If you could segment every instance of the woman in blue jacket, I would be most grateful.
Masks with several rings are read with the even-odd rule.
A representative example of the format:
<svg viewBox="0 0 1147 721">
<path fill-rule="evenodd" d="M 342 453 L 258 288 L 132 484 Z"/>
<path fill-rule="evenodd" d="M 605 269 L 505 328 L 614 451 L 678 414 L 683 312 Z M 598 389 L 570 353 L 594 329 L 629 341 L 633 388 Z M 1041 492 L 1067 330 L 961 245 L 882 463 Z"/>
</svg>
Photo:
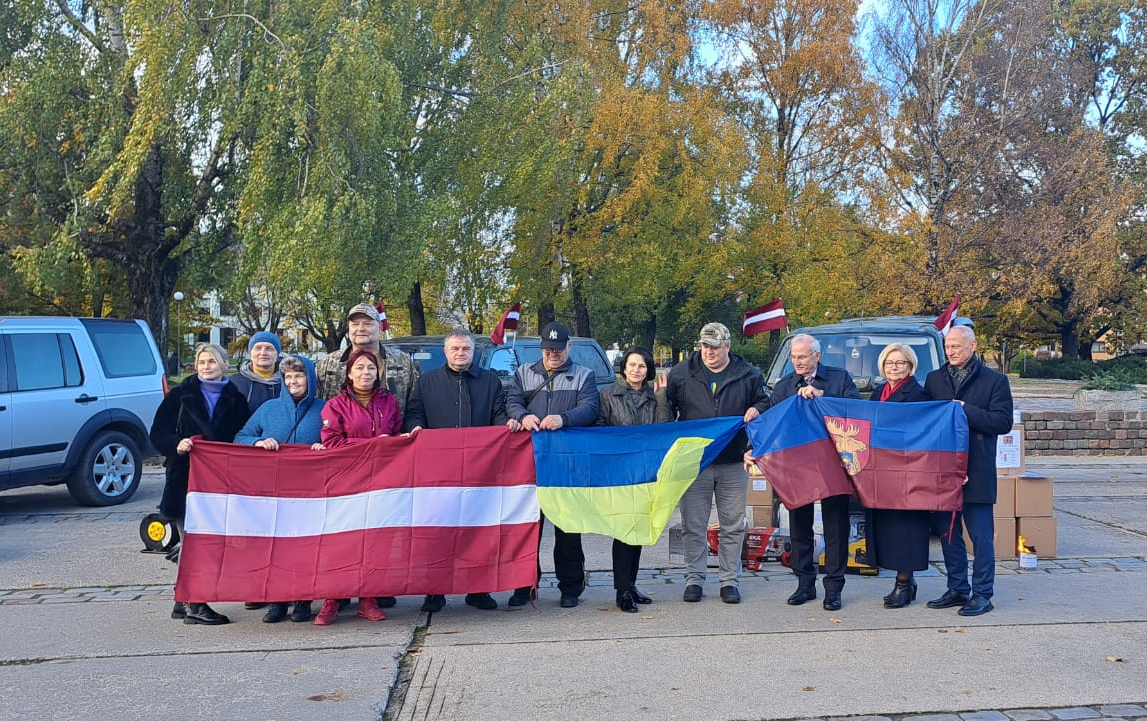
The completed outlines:
<svg viewBox="0 0 1147 721">
<path fill-rule="evenodd" d="M 235 437 L 235 443 L 255 446 L 276 452 L 281 444 L 307 444 L 314 450 L 323 450 L 319 435 L 322 427 L 321 411 L 326 402 L 316 397 L 317 378 L 314 366 L 306 357 L 288 355 L 282 358 L 280 365 L 284 388 L 287 392 L 274 399 L 264 402 Z M 263 618 L 264 623 L 277 623 L 287 618 L 288 602 L 276 602 L 270 604 Z M 308 622 L 311 617 L 311 600 L 295 601 L 289 617 L 296 622 Z"/>
</svg>

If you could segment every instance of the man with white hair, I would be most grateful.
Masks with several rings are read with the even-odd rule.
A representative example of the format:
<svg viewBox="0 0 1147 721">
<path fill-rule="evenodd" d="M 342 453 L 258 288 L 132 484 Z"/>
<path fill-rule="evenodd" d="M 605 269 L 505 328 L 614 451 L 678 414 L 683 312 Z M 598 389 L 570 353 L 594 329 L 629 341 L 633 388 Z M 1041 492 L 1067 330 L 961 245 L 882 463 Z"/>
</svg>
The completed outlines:
<svg viewBox="0 0 1147 721">
<path fill-rule="evenodd" d="M 925 390 L 932 400 L 951 400 L 961 404 L 969 423 L 968 477 L 963 489 L 963 510 L 955 513 L 932 513 L 933 530 L 941 539 L 947 577 L 947 589 L 943 595 L 926 603 L 929 608 L 940 609 L 958 606 L 961 616 L 979 616 L 993 609 L 994 577 L 995 566 L 993 506 L 996 500 L 997 482 L 995 461 L 997 438 L 1011 429 L 1013 418 L 1013 401 L 1007 376 L 983 365 L 976 355 L 977 343 L 973 329 L 967 326 L 953 326 L 943 340 L 948 363 L 926 376 Z M 966 527 L 973 546 L 974 555 L 971 583 L 968 578 L 967 551 L 961 527 Z"/>
<path fill-rule="evenodd" d="M 860 394 L 851 376 L 846 370 L 820 364 L 821 346 L 817 339 L 807 334 L 797 334 L 788 347 L 794 371 L 776 382 L 771 399 L 772 406 L 794 395 L 807 399 L 824 396 L 860 399 Z M 847 563 L 850 532 L 849 495 L 843 494 L 820 499 L 825 545 L 824 609 L 833 611 L 841 609 L 841 593 L 845 582 L 844 573 Z M 800 605 L 816 598 L 817 561 L 814 557 L 814 504 L 789 509 L 793 572 L 798 577 L 798 588 L 787 600 L 788 605 Z"/>
</svg>

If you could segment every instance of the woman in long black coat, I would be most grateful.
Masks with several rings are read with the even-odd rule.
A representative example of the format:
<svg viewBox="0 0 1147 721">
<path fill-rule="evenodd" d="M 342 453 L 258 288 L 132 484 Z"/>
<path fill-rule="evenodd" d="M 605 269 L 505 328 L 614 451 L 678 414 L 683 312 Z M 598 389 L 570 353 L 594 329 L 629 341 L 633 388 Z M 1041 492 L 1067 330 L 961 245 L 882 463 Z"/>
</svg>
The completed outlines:
<svg viewBox="0 0 1147 721">
<path fill-rule="evenodd" d="M 868 515 L 868 543 L 877 566 L 897 571 L 897 576 L 893 591 L 884 597 L 884 608 L 902 608 L 916 598 L 914 572 L 927 569 L 929 546 L 929 511 L 870 509 Z M 878 360 L 881 373 L 888 381 L 873 388 L 871 400 L 883 402 L 916 402 L 929 400 L 928 395 L 913 376 L 919 362 L 911 347 L 904 344 L 891 344 L 883 349 Z"/>
<path fill-rule="evenodd" d="M 249 414 L 247 400 L 226 377 L 227 356 L 223 348 L 215 344 L 201 343 L 195 349 L 196 374 L 188 377 L 167 394 L 157 410 L 150 433 L 151 442 L 165 458 L 165 484 L 159 510 L 174 522 L 182 537 L 190 463 L 189 456 L 194 444 L 191 437 L 199 436 L 208 441 L 231 442 L 247 421 Z M 205 603 L 184 604 L 176 601 L 171 616 L 190 624 L 220 625 L 230 621 L 227 617 L 214 611 Z"/>
</svg>

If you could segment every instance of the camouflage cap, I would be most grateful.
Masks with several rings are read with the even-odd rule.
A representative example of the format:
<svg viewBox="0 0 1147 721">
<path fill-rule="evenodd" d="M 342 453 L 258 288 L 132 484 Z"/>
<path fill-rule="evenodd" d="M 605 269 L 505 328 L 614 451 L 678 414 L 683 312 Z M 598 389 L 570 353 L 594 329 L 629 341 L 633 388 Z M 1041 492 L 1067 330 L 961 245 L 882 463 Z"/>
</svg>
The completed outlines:
<svg viewBox="0 0 1147 721">
<path fill-rule="evenodd" d="M 731 337 L 729 329 L 723 324 L 716 322 L 710 322 L 703 326 L 699 335 L 699 344 L 708 345 L 714 347 L 718 347 L 724 344 L 731 342 Z"/>
<path fill-rule="evenodd" d="M 376 322 L 380 322 L 380 317 L 378 311 L 374 306 L 367 303 L 361 303 L 352 307 L 347 314 L 347 321 L 358 315 L 364 315 Z"/>
</svg>

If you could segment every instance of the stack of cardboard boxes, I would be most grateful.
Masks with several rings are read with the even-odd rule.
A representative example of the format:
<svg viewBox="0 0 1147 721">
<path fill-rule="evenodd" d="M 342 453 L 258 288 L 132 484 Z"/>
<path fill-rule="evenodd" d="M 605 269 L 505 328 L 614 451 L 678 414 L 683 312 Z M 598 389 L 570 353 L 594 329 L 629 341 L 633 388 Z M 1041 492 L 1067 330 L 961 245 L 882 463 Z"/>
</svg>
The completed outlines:
<svg viewBox="0 0 1147 721">
<path fill-rule="evenodd" d="M 1023 430 L 1019 411 L 1016 411 L 1012 432 L 999 437 L 997 444 L 997 501 L 994 507 L 995 539 L 995 553 L 997 558 L 1017 558 L 1018 538 L 1023 537 L 1025 546 L 1034 547 L 1039 558 L 1055 558 L 1057 551 L 1053 498 L 1053 479 L 1026 470 L 1026 456 L 1023 443 Z M 965 531 L 965 540 L 971 554 L 974 550 Z"/>
</svg>

